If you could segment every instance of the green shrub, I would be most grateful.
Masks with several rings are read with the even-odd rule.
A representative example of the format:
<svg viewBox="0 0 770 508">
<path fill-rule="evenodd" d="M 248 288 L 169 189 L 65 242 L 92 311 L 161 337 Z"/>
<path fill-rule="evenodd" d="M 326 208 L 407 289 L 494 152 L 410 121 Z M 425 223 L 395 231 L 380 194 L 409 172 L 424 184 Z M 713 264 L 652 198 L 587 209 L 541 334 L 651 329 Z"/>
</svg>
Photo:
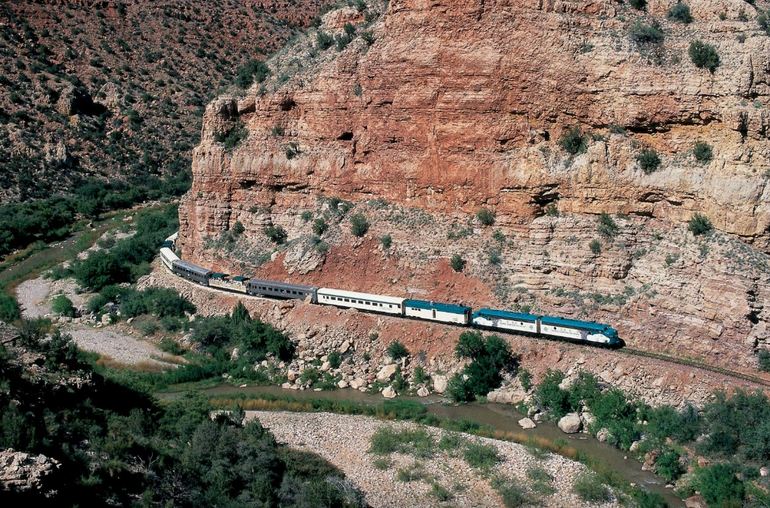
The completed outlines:
<svg viewBox="0 0 770 508">
<path fill-rule="evenodd" d="M 629 4 L 634 8 L 638 10 L 646 10 L 647 0 L 629 0 Z"/>
<path fill-rule="evenodd" d="M 532 387 L 532 374 L 526 369 L 519 369 L 518 377 L 520 382 L 523 389 L 528 392 Z"/>
<path fill-rule="evenodd" d="M 680 1 L 673 5 L 669 10 L 667 15 L 668 19 L 679 22 L 687 24 L 691 23 L 693 20 L 690 10 L 689 6 L 687 4 Z"/>
<path fill-rule="evenodd" d="M 251 59 L 237 69 L 235 81 L 236 85 L 243 89 L 248 87 L 255 82 L 260 83 L 264 81 L 270 73 L 269 67 L 263 62 Z"/>
<path fill-rule="evenodd" d="M 480 223 L 485 226 L 490 226 L 494 224 L 495 220 L 495 214 L 490 210 L 486 208 L 482 208 L 477 211 L 476 216 Z"/>
<path fill-rule="evenodd" d="M 308 222 L 312 219 L 313 215 L 311 211 L 306 211 L 308 210 L 301 212 L 301 218 L 303 221 L 304 222 Z"/>
<path fill-rule="evenodd" d="M 390 427 L 382 426 L 371 436 L 369 453 L 381 455 L 387 455 L 393 453 L 401 453 L 413 455 L 414 457 L 426 458 L 433 456 L 435 452 L 435 441 L 431 434 L 422 428 L 411 430 L 398 430 Z"/>
<path fill-rule="evenodd" d="M 353 215 L 350 219 L 351 225 L 351 232 L 354 236 L 358 237 L 362 237 L 368 232 L 370 225 L 366 218 L 363 214 L 358 213 Z"/>
<path fill-rule="evenodd" d="M 395 362 L 401 359 L 409 356 L 409 351 L 400 341 L 396 340 L 389 345 L 387 349 L 387 353 Z"/>
<path fill-rule="evenodd" d="M 535 397 L 539 404 L 550 412 L 554 418 L 559 418 L 570 412 L 571 408 L 569 400 L 569 393 L 559 387 L 564 378 L 563 372 L 549 369 L 541 382 L 536 388 L 535 393 Z"/>
<path fill-rule="evenodd" d="M 53 298 L 52 303 L 52 311 L 56 314 L 63 316 L 70 317 L 74 317 L 76 312 L 72 302 L 67 296 L 62 294 Z"/>
<path fill-rule="evenodd" d="M 0 291 L 0 320 L 10 323 L 20 318 L 20 309 L 15 299 L 6 293 Z"/>
<path fill-rule="evenodd" d="M 316 47 L 320 50 L 325 50 L 331 47 L 334 43 L 334 37 L 331 35 L 319 30 L 316 36 Z"/>
<path fill-rule="evenodd" d="M 713 151 L 711 146 L 707 143 L 702 141 L 698 141 L 695 145 L 693 151 L 695 157 L 697 161 L 703 163 L 707 163 L 711 161 L 713 157 Z"/>
<path fill-rule="evenodd" d="M 656 151 L 652 149 L 645 149 L 637 155 L 637 162 L 642 170 L 647 174 L 655 172 L 659 167 L 661 163 L 661 159 Z"/>
<path fill-rule="evenodd" d="M 688 223 L 688 229 L 696 236 L 703 235 L 709 233 L 713 228 L 713 227 L 709 219 L 703 215 L 695 213 Z"/>
<path fill-rule="evenodd" d="M 99 313 L 110 301 L 102 294 L 97 294 L 92 297 L 88 302 L 86 306 L 86 310 L 90 313 L 95 314 Z"/>
<path fill-rule="evenodd" d="M 517 484 L 514 479 L 496 478 L 492 482 L 492 486 L 498 493 L 502 499 L 503 503 L 506 508 L 517 508 L 528 505 L 530 504 L 530 500 L 521 486 Z"/>
<path fill-rule="evenodd" d="M 586 473 L 578 477 L 574 484 L 573 489 L 583 501 L 594 503 L 602 503 L 612 501 L 612 495 L 610 491 L 599 479 L 594 473 Z"/>
<path fill-rule="evenodd" d="M 583 153 L 587 150 L 588 142 L 587 136 L 584 136 L 579 126 L 573 126 L 565 131 L 559 141 L 560 146 L 571 155 L 577 155 Z"/>
<path fill-rule="evenodd" d="M 295 142 L 291 142 L 286 145 L 285 150 L 285 155 L 288 161 L 298 156 L 301 152 L 299 145 Z"/>
<path fill-rule="evenodd" d="M 743 483 L 736 476 L 739 471 L 735 465 L 731 464 L 715 464 L 698 470 L 695 475 L 694 486 L 701 494 L 709 506 L 715 506 L 736 507 L 743 506 L 743 500 L 745 496 L 745 488 Z"/>
<path fill-rule="evenodd" d="M 473 468 L 489 471 L 502 460 L 495 446 L 475 441 L 471 441 L 466 444 L 463 454 L 464 460 Z"/>
<path fill-rule="evenodd" d="M 460 254 L 454 254 L 450 260 L 450 264 L 452 268 L 455 272 L 462 272 L 467 262 L 462 258 Z"/>
<path fill-rule="evenodd" d="M 757 19 L 758 26 L 768 35 L 770 35 L 770 11 L 766 10 L 757 9 L 758 14 Z"/>
<path fill-rule="evenodd" d="M 245 231 L 245 227 L 243 225 L 240 221 L 236 221 L 232 227 L 232 231 L 234 235 L 238 236 L 242 235 Z"/>
<path fill-rule="evenodd" d="M 690 43 L 688 52 L 692 62 L 699 68 L 704 68 L 709 70 L 713 74 L 720 64 L 720 59 L 715 47 L 699 40 L 695 40 Z"/>
<path fill-rule="evenodd" d="M 342 362 L 342 356 L 339 352 L 335 351 L 332 352 L 328 354 L 328 361 L 331 367 L 331 368 L 335 369 L 339 368 Z"/>
<path fill-rule="evenodd" d="M 328 225 L 324 219 L 319 218 L 314 221 L 313 226 L 313 231 L 316 235 L 321 236 L 328 230 Z"/>
<path fill-rule="evenodd" d="M 678 479 L 684 471 L 684 469 L 680 463 L 680 457 L 679 453 L 672 449 L 668 449 L 658 456 L 655 462 L 655 473 L 661 476 L 669 482 L 672 482 Z"/>
<path fill-rule="evenodd" d="M 616 223 L 609 214 L 605 213 L 601 213 L 599 219 L 598 232 L 606 238 L 610 239 L 614 238 L 617 234 L 619 229 Z"/>
<path fill-rule="evenodd" d="M 770 351 L 765 349 L 761 349 L 758 354 L 758 358 L 759 370 L 766 372 L 770 372 Z"/>
<path fill-rule="evenodd" d="M 476 396 L 485 395 L 502 384 L 502 376 L 501 371 L 507 370 L 514 371 L 517 366 L 518 358 L 512 354 L 508 345 L 504 340 L 495 335 L 491 335 L 484 339 L 481 333 L 465 331 L 461 334 L 455 352 L 458 357 L 471 359 L 472 361 L 464 367 L 462 374 L 452 378 L 451 382 L 450 397 L 457 402 L 463 402 L 471 400 Z"/>
<path fill-rule="evenodd" d="M 150 314 L 159 318 L 170 317 L 184 317 L 186 313 L 193 314 L 196 312 L 196 307 L 186 298 L 178 294 L 175 290 L 168 288 L 159 288 L 153 287 L 142 291 L 126 290 L 120 297 L 120 307 L 121 313 L 125 318 L 136 317 L 143 314 Z"/>
<path fill-rule="evenodd" d="M 392 245 L 392 239 L 391 235 L 387 234 L 385 235 L 384 235 L 380 238 L 381 244 L 385 250 L 389 250 Z"/>
<path fill-rule="evenodd" d="M 241 143 L 248 135 L 248 131 L 242 122 L 239 121 L 227 131 L 222 133 L 217 133 L 215 137 L 215 141 L 224 145 L 226 151 L 231 151 Z"/>
<path fill-rule="evenodd" d="M 629 30 L 629 36 L 633 42 L 640 46 L 644 46 L 662 43 L 665 37 L 663 32 L 657 22 L 652 22 L 650 25 L 645 23 L 640 20 L 636 20 Z"/>
<path fill-rule="evenodd" d="M 424 384 L 428 382 L 430 378 L 428 374 L 427 374 L 422 366 L 419 365 L 414 368 L 413 375 L 413 385 L 419 385 Z"/>
<path fill-rule="evenodd" d="M 281 226 L 277 226 L 271 225 L 264 228 L 264 234 L 274 243 L 279 245 L 285 243 L 288 236 L 287 231 Z"/>
<path fill-rule="evenodd" d="M 600 241 L 596 239 L 594 239 L 589 243 L 589 247 L 591 251 L 594 255 L 598 255 L 600 254 L 602 249 Z"/>
<path fill-rule="evenodd" d="M 436 498 L 440 501 L 444 502 L 452 500 L 454 497 L 452 493 L 447 489 L 434 481 L 431 484 L 431 489 L 430 494 Z"/>
</svg>

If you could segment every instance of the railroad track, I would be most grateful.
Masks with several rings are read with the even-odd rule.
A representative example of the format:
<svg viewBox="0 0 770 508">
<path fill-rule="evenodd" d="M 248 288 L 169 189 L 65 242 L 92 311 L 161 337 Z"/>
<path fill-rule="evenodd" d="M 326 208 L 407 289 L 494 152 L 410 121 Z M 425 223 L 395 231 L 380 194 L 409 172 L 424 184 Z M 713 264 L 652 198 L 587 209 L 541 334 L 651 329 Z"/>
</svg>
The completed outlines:
<svg viewBox="0 0 770 508">
<path fill-rule="evenodd" d="M 667 362 L 708 371 L 729 377 L 735 378 L 768 387 L 770 387 L 770 381 L 753 375 L 737 372 L 707 364 L 696 360 L 684 359 L 664 354 L 645 351 L 627 347 L 615 351 L 629 355 L 651 358 Z"/>
</svg>

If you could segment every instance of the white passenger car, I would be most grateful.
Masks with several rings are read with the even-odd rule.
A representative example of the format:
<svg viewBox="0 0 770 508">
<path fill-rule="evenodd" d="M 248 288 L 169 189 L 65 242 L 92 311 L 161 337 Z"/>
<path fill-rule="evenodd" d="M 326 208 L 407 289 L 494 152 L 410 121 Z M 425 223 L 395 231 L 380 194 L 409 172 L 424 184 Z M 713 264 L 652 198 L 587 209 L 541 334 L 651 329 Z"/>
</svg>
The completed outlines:
<svg viewBox="0 0 770 508">
<path fill-rule="evenodd" d="M 166 267 L 169 271 L 173 271 L 173 263 L 181 259 L 170 249 L 166 247 L 160 248 L 160 254 L 161 260 Z"/>
<path fill-rule="evenodd" d="M 373 294 L 346 291 L 330 288 L 320 288 L 317 292 L 317 299 L 319 304 L 358 309 L 368 311 L 398 315 L 402 315 L 402 306 L 405 299 L 395 297 Z"/>
<path fill-rule="evenodd" d="M 403 302 L 404 316 L 439 322 L 467 325 L 469 321 L 472 308 L 460 305 L 421 300 L 409 299 Z"/>
</svg>

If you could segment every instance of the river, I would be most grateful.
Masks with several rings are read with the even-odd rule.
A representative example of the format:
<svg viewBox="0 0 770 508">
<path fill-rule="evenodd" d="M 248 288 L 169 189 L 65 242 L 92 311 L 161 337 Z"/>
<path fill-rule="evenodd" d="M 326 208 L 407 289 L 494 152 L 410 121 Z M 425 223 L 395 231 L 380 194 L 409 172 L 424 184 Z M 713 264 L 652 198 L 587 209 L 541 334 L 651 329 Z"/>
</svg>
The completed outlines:
<svg viewBox="0 0 770 508">
<path fill-rule="evenodd" d="M 494 403 L 473 403 L 462 405 L 447 404 L 444 399 L 434 395 L 425 398 L 411 397 L 400 397 L 401 399 L 414 400 L 426 405 L 428 412 L 442 418 L 470 420 L 491 427 L 496 430 L 519 433 L 553 442 L 559 439 L 565 440 L 570 446 L 594 460 L 603 464 L 610 470 L 618 473 L 627 481 L 644 487 L 648 490 L 662 495 L 668 504 L 673 507 L 684 507 L 683 501 L 674 494 L 671 489 L 665 487 L 665 481 L 652 473 L 641 469 L 641 463 L 632 457 L 628 457 L 623 451 L 601 442 L 587 434 L 564 434 L 553 422 L 540 422 L 536 428 L 524 431 L 518 424 L 518 420 L 525 416 L 515 410 L 512 406 Z M 226 384 L 195 390 L 209 397 L 225 396 L 239 394 L 257 397 L 261 395 L 288 396 L 299 400 L 322 399 L 348 401 L 373 405 L 382 403 L 384 399 L 380 394 L 371 394 L 349 389 L 316 392 L 311 390 L 301 391 L 281 388 L 277 386 L 244 386 L 238 387 Z M 185 391 L 181 390 L 172 390 L 157 393 L 157 398 L 169 400 L 179 396 Z"/>
</svg>

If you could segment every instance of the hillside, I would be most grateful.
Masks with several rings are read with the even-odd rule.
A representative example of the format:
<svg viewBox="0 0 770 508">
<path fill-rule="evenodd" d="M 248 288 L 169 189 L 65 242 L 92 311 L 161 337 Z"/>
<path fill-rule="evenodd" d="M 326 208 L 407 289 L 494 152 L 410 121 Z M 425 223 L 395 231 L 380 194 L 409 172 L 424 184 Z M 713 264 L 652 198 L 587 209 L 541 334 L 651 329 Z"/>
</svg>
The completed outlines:
<svg viewBox="0 0 770 508">
<path fill-rule="evenodd" d="M 268 63 L 273 77 L 243 93 L 223 95 L 207 107 L 200 145 L 193 152 L 193 186 L 180 208 L 180 243 L 184 256 L 221 270 L 317 284 L 599 320 L 613 324 L 630 347 L 702 360 L 725 368 L 757 372 L 756 353 L 768 343 L 770 199 L 766 104 L 770 101 L 767 74 L 770 40 L 763 28 L 764 3 L 689 1 L 690 19 L 670 13 L 674 1 L 649 1 L 645 10 L 616 2 L 392 2 L 339 10 L 325 15 L 322 27 L 278 53 Z M 352 234 L 350 219 L 361 213 L 370 225 L 363 239 Z M 466 261 L 461 274 L 448 266 L 453 254 Z M 286 231 L 288 241 L 280 244 L 279 227 Z"/>
<path fill-rule="evenodd" d="M 317 14 L 323 0 L 268 0 L 256 2 L 235 0 L 152 1 L 126 0 L 63 2 L 52 0 L 3 2 L 0 6 L 0 161 L 0 197 L 2 201 L 43 197 L 78 186 L 83 178 L 123 180 L 137 186 L 161 187 L 160 179 L 167 177 L 172 183 L 165 186 L 166 191 L 175 192 L 173 186 L 181 185 L 182 193 L 189 183 L 190 150 L 198 143 L 202 111 L 216 91 L 234 87 L 234 83 L 249 84 L 254 67 L 247 66 L 248 61 L 263 59 L 282 45 Z"/>
</svg>

